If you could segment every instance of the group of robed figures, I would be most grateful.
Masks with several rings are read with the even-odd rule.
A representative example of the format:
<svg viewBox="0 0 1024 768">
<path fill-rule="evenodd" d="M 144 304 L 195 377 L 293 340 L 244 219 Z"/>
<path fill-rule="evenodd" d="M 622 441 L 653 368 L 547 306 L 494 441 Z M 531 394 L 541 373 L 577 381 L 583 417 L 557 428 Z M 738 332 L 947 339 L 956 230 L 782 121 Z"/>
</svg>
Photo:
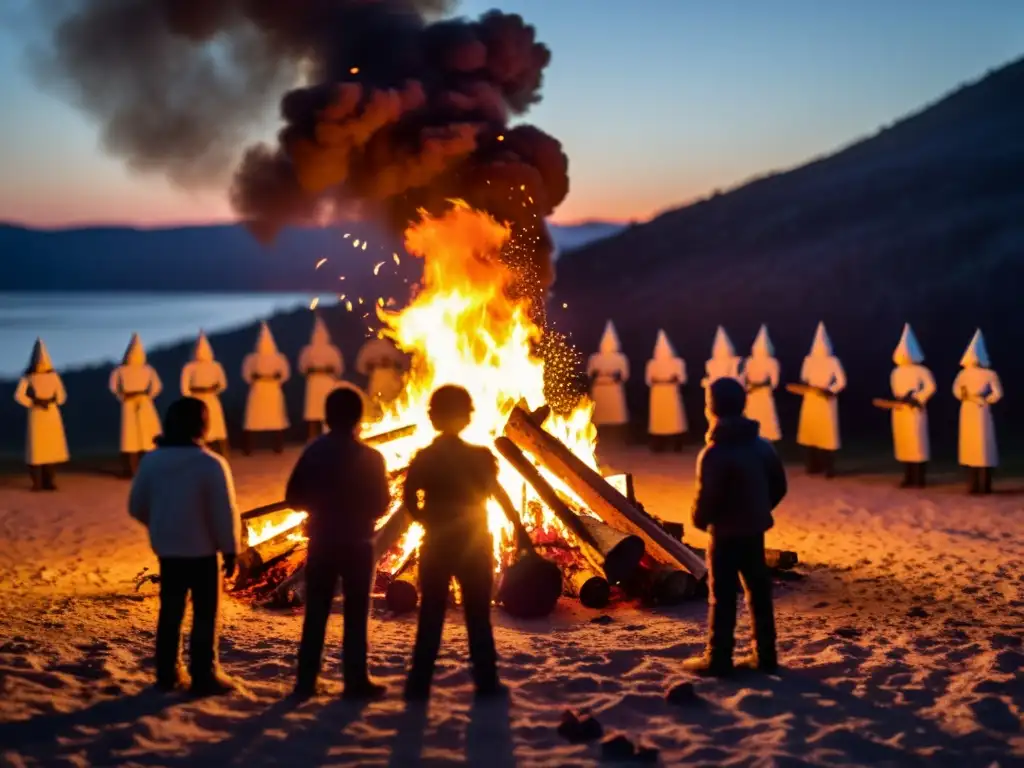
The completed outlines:
<svg viewBox="0 0 1024 768">
<path fill-rule="evenodd" d="M 34 490 L 56 490 L 55 467 L 70 460 L 61 411 L 68 396 L 42 339 L 36 340 L 29 364 L 18 383 L 14 399 L 28 411 L 25 457 Z M 120 447 L 125 477 L 134 476 L 141 456 L 153 450 L 162 425 L 154 401 L 163 390 L 163 381 L 150 363 L 138 334 L 133 334 L 121 361 L 112 371 L 108 387 L 120 404 Z M 277 453 L 283 450 L 286 432 L 290 427 L 283 387 L 292 374 L 289 360 L 278 349 L 267 323 L 261 325 L 254 351 L 244 358 L 241 374 L 249 389 L 243 420 L 242 449 L 248 455 L 260 436 L 267 436 Z M 344 381 L 344 359 L 321 317 L 316 315 L 310 341 L 299 353 L 297 368 L 306 380 L 303 416 L 309 438 L 321 433 L 325 419 L 324 404 L 329 393 L 339 386 L 354 386 Z M 228 430 L 221 398 L 228 386 L 228 378 L 205 333 L 200 332 L 190 361 L 181 369 L 180 388 L 182 396 L 199 398 L 206 406 L 209 417 L 208 445 L 227 456 Z M 394 401 L 404 389 L 408 360 L 388 338 L 376 337 L 365 342 L 357 356 L 355 369 L 368 380 L 365 396 L 371 404 L 381 405 Z"/>
<path fill-rule="evenodd" d="M 895 457 L 904 467 L 903 487 L 924 487 L 931 454 L 927 405 L 937 388 L 933 375 L 925 365 L 922 349 L 908 323 L 894 351 L 890 386 L 892 399 L 876 399 L 873 404 L 891 411 Z M 838 396 L 847 386 L 846 373 L 833 348 L 824 324 L 819 323 L 809 352 L 801 364 L 800 383 L 787 385 L 786 389 L 803 397 L 797 432 L 797 443 L 805 448 L 808 473 L 834 477 L 836 452 L 841 448 Z M 982 332 L 977 330 L 961 360 L 961 369 L 952 386 L 953 394 L 960 401 L 959 462 L 968 469 L 970 493 L 986 494 L 992 491 L 992 470 L 998 466 L 998 451 L 991 407 L 1004 396 L 998 374 L 992 369 Z M 746 359 L 738 356 L 723 327 L 718 327 L 701 384 L 705 389 L 721 377 L 736 378 L 747 390 L 745 416 L 759 423 L 761 437 L 775 443 L 783 438 L 773 394 L 780 384 L 780 366 L 766 327 L 762 324 Z M 687 382 L 686 362 L 676 354 L 665 332 L 659 329 L 652 356 L 645 368 L 645 380 L 649 390 L 648 432 L 652 450 L 681 449 L 688 428 L 681 390 Z M 621 350 L 615 327 L 608 321 L 597 352 L 590 357 L 587 365 L 594 405 L 593 423 L 606 435 L 628 429 L 630 418 L 623 386 L 630 376 L 630 362 Z"/>
</svg>

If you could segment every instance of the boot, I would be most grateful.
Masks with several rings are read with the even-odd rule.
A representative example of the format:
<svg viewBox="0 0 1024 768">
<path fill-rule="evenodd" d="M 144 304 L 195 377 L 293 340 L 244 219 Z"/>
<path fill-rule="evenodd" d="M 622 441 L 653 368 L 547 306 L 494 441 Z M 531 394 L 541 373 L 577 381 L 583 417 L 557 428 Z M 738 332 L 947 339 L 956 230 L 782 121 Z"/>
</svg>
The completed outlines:
<svg viewBox="0 0 1024 768">
<path fill-rule="evenodd" d="M 29 465 L 28 469 L 31 482 L 31 490 L 35 492 L 43 491 L 42 467 L 37 465 Z"/>
<path fill-rule="evenodd" d="M 987 495 L 992 493 L 992 468 L 982 468 L 980 471 L 980 493 Z"/>
<path fill-rule="evenodd" d="M 203 697 L 221 695 L 235 692 L 241 689 L 238 683 L 217 669 L 213 673 L 193 678 L 190 690 L 194 696 Z"/>
<path fill-rule="evenodd" d="M 904 475 L 899 487 L 903 489 L 916 487 L 916 465 L 909 463 L 903 463 Z"/>
<path fill-rule="evenodd" d="M 57 489 L 55 478 L 55 469 L 53 465 L 45 465 L 41 467 L 42 483 L 42 489 L 48 491 L 56 491 Z"/>
<path fill-rule="evenodd" d="M 831 451 L 821 450 L 819 453 L 823 474 L 826 479 L 830 479 L 835 477 L 835 468 L 834 463 L 835 455 L 835 451 Z"/>
<path fill-rule="evenodd" d="M 821 473 L 820 458 L 818 454 L 818 449 L 814 448 L 807 448 L 806 451 L 805 465 L 807 474 L 812 475 Z"/>
<path fill-rule="evenodd" d="M 244 430 L 242 436 L 242 451 L 245 456 L 252 456 L 253 443 L 252 432 L 248 430 Z"/>
<path fill-rule="evenodd" d="M 716 655 L 709 650 L 700 655 L 686 659 L 683 663 L 683 670 L 702 677 L 728 677 L 733 671 L 732 661 Z"/>
<path fill-rule="evenodd" d="M 369 678 L 356 684 L 348 683 L 344 686 L 342 698 L 351 701 L 365 701 L 377 699 L 385 695 L 387 691 L 386 687 L 373 681 Z"/>
<path fill-rule="evenodd" d="M 982 485 L 981 470 L 977 468 L 972 467 L 968 469 L 968 493 L 971 495 L 979 495 L 982 491 Z"/>
<path fill-rule="evenodd" d="M 773 651 L 772 653 L 762 655 L 758 653 L 751 654 L 740 659 L 736 664 L 737 668 L 746 670 L 759 672 L 767 674 L 775 674 L 779 670 L 777 657 Z"/>
<path fill-rule="evenodd" d="M 179 664 L 174 672 L 166 674 L 157 674 L 156 687 L 161 690 L 167 692 L 190 689 L 192 682 L 190 675 L 184 666 Z"/>
<path fill-rule="evenodd" d="M 926 479 L 927 462 L 921 462 L 916 465 L 916 487 L 924 489 L 927 486 Z"/>
</svg>

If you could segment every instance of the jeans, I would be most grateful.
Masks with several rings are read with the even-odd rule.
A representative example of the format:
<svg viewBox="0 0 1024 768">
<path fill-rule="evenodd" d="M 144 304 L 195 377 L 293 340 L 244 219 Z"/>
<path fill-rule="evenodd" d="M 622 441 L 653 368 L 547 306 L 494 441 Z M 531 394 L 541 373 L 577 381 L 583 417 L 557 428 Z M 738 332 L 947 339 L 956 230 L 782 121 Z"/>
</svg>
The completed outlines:
<svg viewBox="0 0 1024 768">
<path fill-rule="evenodd" d="M 732 658 L 737 608 L 737 593 L 742 579 L 752 623 L 757 654 L 761 661 L 774 663 L 776 659 L 776 636 L 772 596 L 772 576 L 765 562 L 764 535 L 712 538 L 708 550 L 710 592 L 709 607 L 709 650 L 713 659 L 721 663 L 729 663 Z"/>
<path fill-rule="evenodd" d="M 210 679 L 215 673 L 217 662 L 216 646 L 218 606 L 221 588 L 221 574 L 217 555 L 194 558 L 160 558 L 160 605 L 156 641 L 156 667 L 158 681 L 174 681 L 178 673 L 180 637 L 187 599 L 191 593 L 193 608 L 193 622 L 190 641 L 190 656 L 189 669 L 194 682 Z"/>
</svg>

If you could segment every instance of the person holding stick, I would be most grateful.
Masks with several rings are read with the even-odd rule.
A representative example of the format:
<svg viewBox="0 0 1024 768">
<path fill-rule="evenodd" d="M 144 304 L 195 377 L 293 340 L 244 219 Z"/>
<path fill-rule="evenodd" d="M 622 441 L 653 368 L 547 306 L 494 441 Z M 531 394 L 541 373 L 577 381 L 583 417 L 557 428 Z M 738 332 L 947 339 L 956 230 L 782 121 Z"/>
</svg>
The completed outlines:
<svg viewBox="0 0 1024 768">
<path fill-rule="evenodd" d="M 480 696 L 500 696 L 508 692 L 498 678 L 497 659 L 490 616 L 494 568 L 492 540 L 487 521 L 487 500 L 495 497 L 516 530 L 518 546 L 530 549 L 530 541 L 508 496 L 499 483 L 497 459 L 489 449 L 467 443 L 460 436 L 470 422 L 473 409 L 471 395 L 461 387 L 446 384 L 434 392 L 429 403 L 429 417 L 439 437 L 415 455 L 409 465 L 404 486 L 404 504 L 412 516 L 425 528 L 419 563 L 421 606 L 413 656 L 405 691 L 407 701 L 423 701 L 429 698 L 435 663 L 440 647 L 451 579 L 454 575 L 461 588 L 476 694 Z"/>
</svg>

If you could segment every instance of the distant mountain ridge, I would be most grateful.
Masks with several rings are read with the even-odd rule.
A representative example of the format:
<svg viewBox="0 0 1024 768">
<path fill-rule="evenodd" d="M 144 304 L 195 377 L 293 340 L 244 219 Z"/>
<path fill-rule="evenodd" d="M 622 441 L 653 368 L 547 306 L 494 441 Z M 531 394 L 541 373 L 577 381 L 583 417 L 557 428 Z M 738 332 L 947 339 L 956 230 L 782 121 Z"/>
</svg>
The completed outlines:
<svg viewBox="0 0 1024 768">
<path fill-rule="evenodd" d="M 57 229 L 36 229 L 0 223 L 0 258 L 4 259 L 0 290 L 29 291 L 79 290 L 128 291 L 298 291 L 335 290 L 339 274 L 349 270 L 363 272 L 376 261 L 390 259 L 393 252 L 401 250 L 400 241 L 363 222 L 325 228 L 288 228 L 269 246 L 260 245 L 241 224 L 227 224 L 156 228 L 107 226 Z M 620 230 L 624 225 L 601 222 L 589 222 L 576 226 L 549 225 L 559 253 L 565 253 Z M 315 264 L 325 256 L 332 266 L 319 272 Z"/>
<path fill-rule="evenodd" d="M 559 264 L 556 298 L 572 307 L 559 322 L 586 352 L 595 348 L 606 318 L 614 319 L 625 351 L 638 371 L 650 355 L 658 328 L 664 328 L 687 361 L 692 382 L 700 380 L 717 324 L 725 325 L 740 353 L 745 355 L 760 323 L 767 322 L 788 382 L 796 380 L 817 322 L 824 319 L 850 379 L 849 391 L 840 399 L 845 432 L 880 434 L 889 427 L 886 413 L 871 408 L 870 399 L 888 394 L 891 355 L 905 321 L 913 324 L 940 386 L 933 405 L 932 433 L 946 441 L 955 436 L 957 405 L 950 390 L 961 355 L 976 327 L 984 329 L 995 368 L 1003 378 L 1008 398 L 995 410 L 1002 442 L 1024 434 L 1024 355 L 1024 324 L 1017 321 L 1024 282 L 1024 58 L 995 71 L 864 140 L 790 171 L 763 177 L 731 191 L 661 215 L 567 255 Z M 799 399 L 779 391 L 785 431 L 793 436 Z M 639 422 L 646 409 L 646 389 L 639 375 L 630 384 L 631 404 Z M 691 416 L 700 423 L 699 396 L 691 397 Z"/>
</svg>

